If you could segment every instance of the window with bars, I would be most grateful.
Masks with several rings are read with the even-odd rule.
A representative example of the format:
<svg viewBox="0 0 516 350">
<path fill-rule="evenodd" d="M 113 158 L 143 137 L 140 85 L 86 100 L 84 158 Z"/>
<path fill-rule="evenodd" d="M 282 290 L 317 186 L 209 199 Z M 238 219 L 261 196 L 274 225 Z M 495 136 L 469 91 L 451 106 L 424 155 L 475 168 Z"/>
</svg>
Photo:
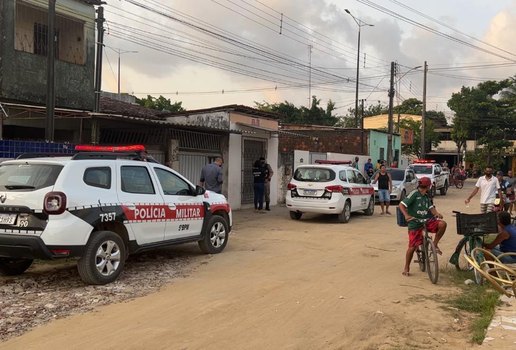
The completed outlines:
<svg viewBox="0 0 516 350">
<path fill-rule="evenodd" d="M 40 55 L 47 56 L 48 52 L 48 37 L 49 33 L 48 26 L 44 24 L 38 23 L 34 23 L 34 54 Z M 55 29 L 55 57 L 59 59 L 59 31 Z"/>
</svg>

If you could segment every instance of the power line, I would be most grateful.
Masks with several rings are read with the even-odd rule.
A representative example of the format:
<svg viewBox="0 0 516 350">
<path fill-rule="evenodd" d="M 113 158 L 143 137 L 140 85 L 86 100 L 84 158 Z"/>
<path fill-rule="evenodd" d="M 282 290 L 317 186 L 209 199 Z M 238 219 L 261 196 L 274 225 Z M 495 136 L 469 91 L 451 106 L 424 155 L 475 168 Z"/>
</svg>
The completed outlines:
<svg viewBox="0 0 516 350">
<path fill-rule="evenodd" d="M 477 50 L 512 62 L 516 62 L 516 60 L 478 46 L 448 34 L 442 32 L 425 25 L 400 14 L 389 9 L 383 6 L 377 4 L 369 0 L 356 0 L 359 2 L 367 6 L 375 9 L 381 12 L 398 19 L 402 21 L 415 26 L 424 30 L 445 38 L 452 41 L 469 47 Z"/>
</svg>

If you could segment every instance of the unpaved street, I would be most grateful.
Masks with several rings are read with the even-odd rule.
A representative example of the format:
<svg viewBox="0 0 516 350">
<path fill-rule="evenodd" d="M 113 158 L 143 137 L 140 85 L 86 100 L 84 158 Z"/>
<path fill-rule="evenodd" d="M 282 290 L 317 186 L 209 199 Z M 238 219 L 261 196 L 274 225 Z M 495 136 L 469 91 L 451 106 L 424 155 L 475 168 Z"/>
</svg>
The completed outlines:
<svg viewBox="0 0 516 350">
<path fill-rule="evenodd" d="M 286 208 L 275 208 L 272 213 L 256 214 L 252 211 L 235 212 L 235 228 L 225 252 L 208 260 L 198 255 L 192 258 L 193 270 L 187 278 L 180 278 L 157 292 L 128 302 L 98 307 L 95 311 L 54 321 L 0 344 L 1 349 L 285 349 L 468 349 L 472 347 L 467 330 L 468 317 L 458 317 L 437 300 L 444 295 L 457 292 L 443 272 L 439 285 L 432 285 L 427 277 L 413 263 L 411 277 L 402 277 L 403 259 L 407 243 L 406 230 L 396 225 L 394 216 L 380 216 L 378 207 L 374 217 L 353 215 L 349 224 L 340 224 L 321 216 L 308 216 L 297 222 L 290 220 Z M 435 202 L 450 225 L 441 245 L 444 254 L 441 259 L 443 269 L 458 240 L 451 211 L 459 209 L 473 211 L 478 210 L 478 196 L 467 210 L 463 202 L 474 183 L 470 180 L 463 190 L 451 189 L 445 197 L 437 196 Z M 178 251 L 192 251 L 192 247 L 176 247 Z"/>
</svg>

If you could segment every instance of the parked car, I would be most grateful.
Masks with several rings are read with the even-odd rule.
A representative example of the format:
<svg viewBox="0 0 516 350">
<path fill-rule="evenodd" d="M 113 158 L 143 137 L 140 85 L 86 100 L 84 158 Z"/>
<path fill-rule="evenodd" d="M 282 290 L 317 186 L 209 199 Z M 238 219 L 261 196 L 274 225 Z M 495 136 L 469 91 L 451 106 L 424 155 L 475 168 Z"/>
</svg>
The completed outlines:
<svg viewBox="0 0 516 350">
<path fill-rule="evenodd" d="M 334 162 L 338 164 L 324 164 L 304 165 L 297 168 L 292 179 L 288 185 L 288 189 L 286 197 L 286 204 L 292 219 L 299 220 L 304 213 L 337 214 L 340 222 L 346 223 L 350 220 L 351 212 L 364 211 L 366 215 L 374 215 L 374 189 L 360 172 L 352 167 Z"/>
<path fill-rule="evenodd" d="M 438 189 L 441 195 L 446 195 L 447 191 L 449 187 L 449 172 L 443 169 L 441 165 L 432 160 L 417 160 L 408 167 L 413 169 L 415 173 L 418 178 L 427 177 L 431 179 L 432 185 L 430 189 L 430 193 L 431 197 L 435 196 Z"/>
<path fill-rule="evenodd" d="M 78 257 L 78 270 L 82 281 L 91 284 L 105 284 L 116 280 L 123 270 L 126 259 L 129 254 L 174 244 L 197 241 L 201 250 L 210 254 L 222 252 L 227 244 L 232 224 L 232 212 L 224 196 L 195 186 L 178 173 L 168 167 L 139 158 L 133 146 L 127 152 L 121 147 L 106 152 L 99 146 L 94 147 L 95 152 L 78 153 L 72 157 L 51 157 L 35 158 L 30 155 L 21 159 L 2 162 L 0 169 L 0 273 L 11 275 L 21 274 L 30 267 L 34 259 L 51 259 Z"/>
<path fill-rule="evenodd" d="M 404 170 L 396 168 L 387 168 L 387 172 L 391 175 L 392 181 L 392 190 L 390 194 L 391 201 L 400 201 L 404 199 L 407 195 L 417 188 L 418 180 L 413 170 L 409 168 Z M 378 200 L 378 183 L 373 185 L 375 192 L 375 199 Z M 379 170 L 377 170 L 372 177 L 371 182 L 379 171 Z"/>
</svg>

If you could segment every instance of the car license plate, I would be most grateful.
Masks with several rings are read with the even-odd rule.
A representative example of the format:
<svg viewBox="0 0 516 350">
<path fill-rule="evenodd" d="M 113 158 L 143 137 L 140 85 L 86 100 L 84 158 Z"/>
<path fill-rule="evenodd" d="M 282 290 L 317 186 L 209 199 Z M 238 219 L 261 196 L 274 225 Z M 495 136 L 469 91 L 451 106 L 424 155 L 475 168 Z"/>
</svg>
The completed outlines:
<svg viewBox="0 0 516 350">
<path fill-rule="evenodd" d="M 303 190 L 303 194 L 309 196 L 315 196 L 317 193 L 317 191 L 315 190 Z"/>
<path fill-rule="evenodd" d="M 12 225 L 16 222 L 17 214 L 0 214 L 0 224 L 3 224 Z"/>
</svg>

